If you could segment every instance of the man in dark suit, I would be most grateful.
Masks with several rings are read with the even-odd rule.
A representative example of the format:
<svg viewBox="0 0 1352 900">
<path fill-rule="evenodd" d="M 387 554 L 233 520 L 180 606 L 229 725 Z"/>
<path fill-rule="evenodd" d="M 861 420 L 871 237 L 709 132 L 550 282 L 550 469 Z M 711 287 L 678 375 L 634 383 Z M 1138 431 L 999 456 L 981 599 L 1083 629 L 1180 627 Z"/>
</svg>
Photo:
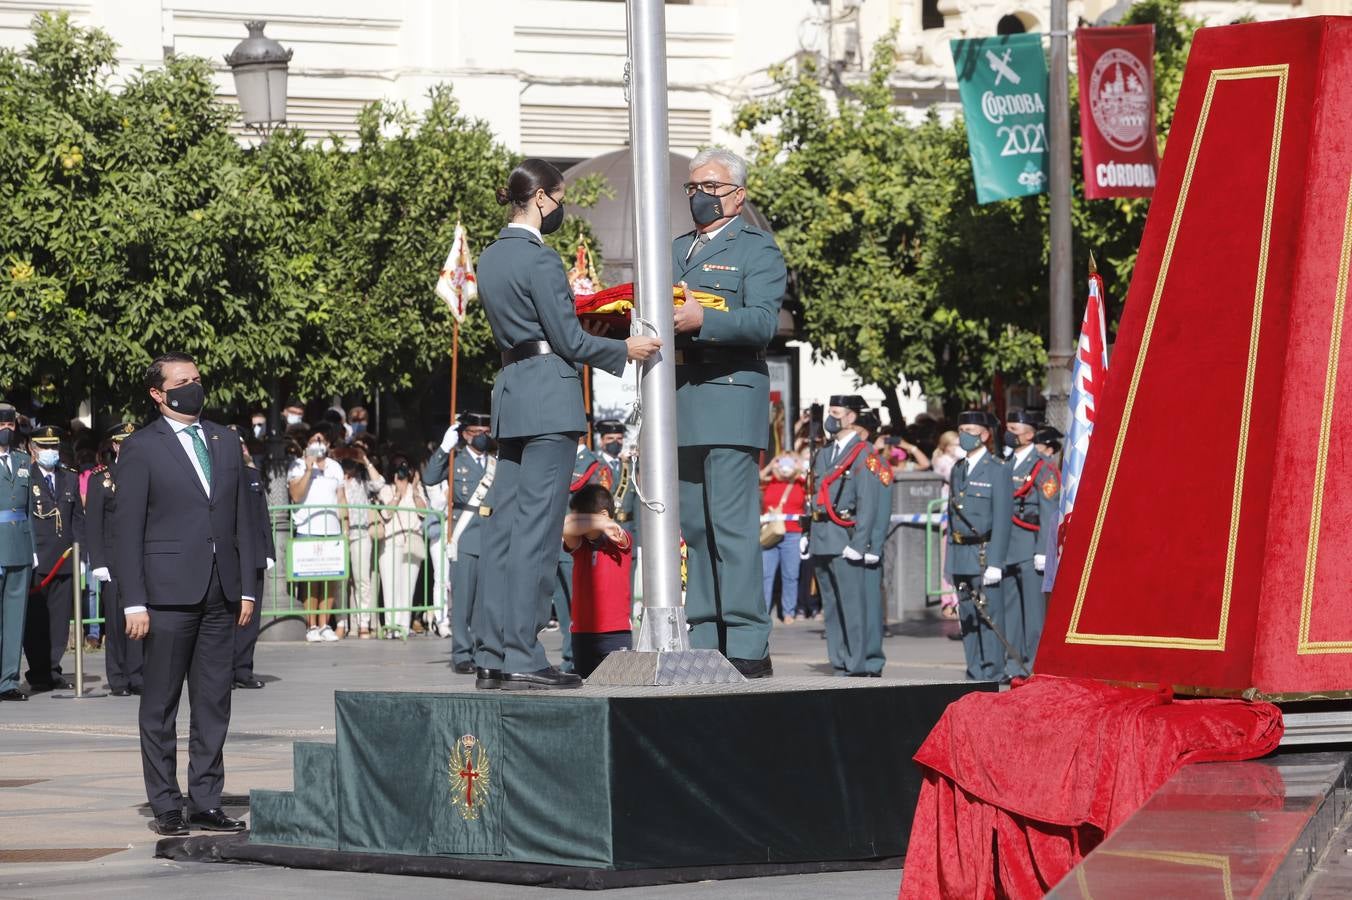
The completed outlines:
<svg viewBox="0 0 1352 900">
<path fill-rule="evenodd" d="M 43 426 L 30 435 L 31 455 L 38 464 L 30 477 L 33 495 L 32 531 L 37 550 L 38 561 L 32 577 L 24 636 L 24 653 L 28 661 L 26 677 L 33 692 L 73 687 L 63 674 L 61 660 L 68 642 L 73 611 L 73 542 L 84 542 L 84 508 L 79 494 L 78 473 L 60 463 L 60 448 L 63 432 L 54 426 Z M 75 640 L 83 640 L 83 636 L 77 632 Z"/>
<path fill-rule="evenodd" d="M 224 778 L 222 755 L 231 709 L 232 662 L 235 625 L 247 625 L 254 612 L 254 580 L 257 568 L 254 512 L 236 435 L 221 426 L 198 419 L 206 399 L 200 375 L 192 357 L 174 352 L 158 358 L 146 369 L 145 386 L 162 416 L 124 441 L 117 464 L 118 501 L 115 516 L 114 558 L 128 636 L 144 640 L 144 684 L 139 713 L 144 779 L 158 834 L 186 834 L 188 825 L 211 831 L 243 831 L 244 822 L 227 817 L 220 807 Z M 187 826 L 184 821 L 176 772 L 176 716 L 185 676 L 189 682 L 191 708 Z"/>
<path fill-rule="evenodd" d="M 90 576 L 100 584 L 100 608 L 106 621 L 105 658 L 108 687 L 113 696 L 124 697 L 141 694 L 143 681 L 143 648 L 140 642 L 131 640 L 127 635 L 118 594 L 118 582 L 112 571 L 113 538 L 117 491 L 116 476 L 113 467 L 100 466 L 94 470 L 88 482 L 86 493 L 86 540 L 83 546 L 87 548 L 91 567 Z M 124 421 L 108 431 L 109 447 L 115 461 L 123 441 L 136 430 L 135 425 Z"/>
<path fill-rule="evenodd" d="M 271 517 L 261 475 L 250 454 L 245 441 L 241 438 L 241 449 L 244 466 L 243 475 L 247 483 L 252 518 L 256 525 L 251 531 L 255 541 L 255 559 L 259 566 L 250 582 L 246 577 L 245 592 L 261 599 L 266 570 L 273 566 L 276 554 Z M 249 621 L 236 627 L 234 639 L 233 688 L 261 689 L 265 684 L 254 675 L 254 653 L 261 626 L 261 608 Z"/>
</svg>

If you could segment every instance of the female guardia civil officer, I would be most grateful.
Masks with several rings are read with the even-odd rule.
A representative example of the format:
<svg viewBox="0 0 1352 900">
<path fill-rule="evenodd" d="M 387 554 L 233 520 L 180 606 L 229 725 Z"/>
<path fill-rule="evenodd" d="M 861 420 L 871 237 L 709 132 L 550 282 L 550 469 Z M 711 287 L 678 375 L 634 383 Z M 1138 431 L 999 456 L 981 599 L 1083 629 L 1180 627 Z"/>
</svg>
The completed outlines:
<svg viewBox="0 0 1352 900">
<path fill-rule="evenodd" d="M 537 636 L 547 620 L 578 439 L 586 427 L 579 367 L 585 363 L 619 376 L 628 360 L 645 360 L 658 351 L 661 341 L 639 335 L 620 340 L 601 337 L 580 325 L 560 255 L 543 243 L 542 236 L 558 229 L 563 220 L 564 177 L 553 165 L 528 158 L 511 173 L 506 187 L 497 189 L 498 203 L 510 206 L 511 221 L 480 257 L 477 274 L 479 292 L 503 361 L 492 392 L 492 432 L 500 443 L 492 510 L 483 539 L 482 574 L 471 625 L 475 636 L 476 687 L 482 689 L 550 689 L 579 687 L 582 679 L 550 665 Z"/>
</svg>

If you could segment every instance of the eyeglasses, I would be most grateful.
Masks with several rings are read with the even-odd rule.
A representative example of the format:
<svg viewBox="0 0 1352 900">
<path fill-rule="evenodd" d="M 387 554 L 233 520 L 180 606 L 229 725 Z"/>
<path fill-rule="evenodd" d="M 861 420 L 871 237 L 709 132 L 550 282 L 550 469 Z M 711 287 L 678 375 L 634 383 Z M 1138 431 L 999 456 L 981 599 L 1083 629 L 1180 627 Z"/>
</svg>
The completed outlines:
<svg viewBox="0 0 1352 900">
<path fill-rule="evenodd" d="M 728 183 L 713 181 L 705 181 L 701 182 L 687 182 L 682 185 L 687 196 L 692 196 L 698 191 L 717 196 L 726 196 L 736 190 L 741 188 L 741 186 Z M 734 190 L 719 195 L 716 190 L 721 187 L 730 187 Z"/>
</svg>

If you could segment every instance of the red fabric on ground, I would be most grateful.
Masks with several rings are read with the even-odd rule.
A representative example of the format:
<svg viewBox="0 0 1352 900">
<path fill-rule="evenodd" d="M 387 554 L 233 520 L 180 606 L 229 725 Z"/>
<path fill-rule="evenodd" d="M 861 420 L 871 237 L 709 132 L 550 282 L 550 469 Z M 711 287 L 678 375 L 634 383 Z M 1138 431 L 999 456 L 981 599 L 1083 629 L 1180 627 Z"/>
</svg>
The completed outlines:
<svg viewBox="0 0 1352 900">
<path fill-rule="evenodd" d="M 1005 693 L 972 693 L 950 705 L 914 758 L 926 771 L 906 858 L 900 898 L 953 898 L 1036 897 L 1045 893 L 1186 762 L 1249 760 L 1275 750 L 1283 731 L 1280 711 L 1272 704 L 1230 700 L 1174 700 L 1170 693 L 1108 685 L 1091 680 L 1037 675 Z"/>
</svg>

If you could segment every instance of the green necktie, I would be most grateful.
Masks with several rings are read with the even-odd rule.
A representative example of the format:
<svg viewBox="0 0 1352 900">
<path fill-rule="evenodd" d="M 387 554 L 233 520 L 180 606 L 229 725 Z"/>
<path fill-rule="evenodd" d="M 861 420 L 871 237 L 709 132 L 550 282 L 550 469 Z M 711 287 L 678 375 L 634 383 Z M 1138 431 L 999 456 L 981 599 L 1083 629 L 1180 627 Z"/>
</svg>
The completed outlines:
<svg viewBox="0 0 1352 900">
<path fill-rule="evenodd" d="M 188 429 L 193 443 L 193 448 L 208 484 L 212 481 L 212 467 L 209 453 L 202 437 L 200 425 L 194 424 Z"/>
</svg>

